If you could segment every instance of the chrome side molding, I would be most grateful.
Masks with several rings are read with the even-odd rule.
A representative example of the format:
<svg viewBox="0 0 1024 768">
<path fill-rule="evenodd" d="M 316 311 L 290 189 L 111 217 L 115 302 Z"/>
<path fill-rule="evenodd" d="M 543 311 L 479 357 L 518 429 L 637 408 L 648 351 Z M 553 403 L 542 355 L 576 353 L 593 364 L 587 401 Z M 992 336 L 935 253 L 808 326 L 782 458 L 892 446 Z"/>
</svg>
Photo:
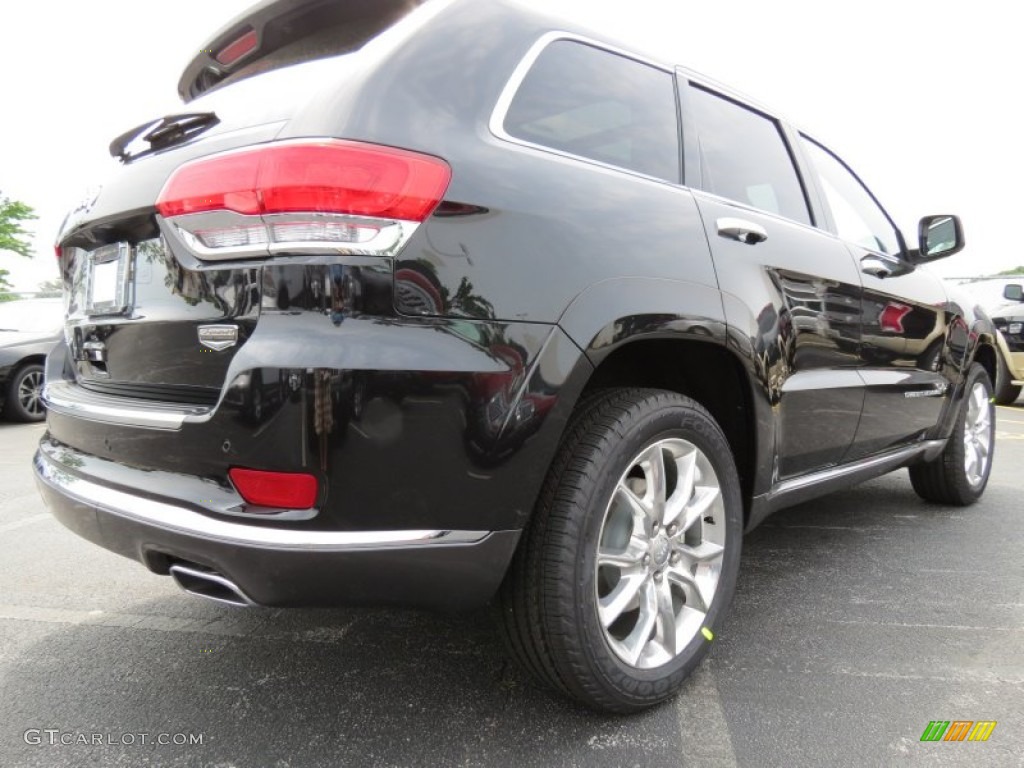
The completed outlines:
<svg viewBox="0 0 1024 768">
<path fill-rule="evenodd" d="M 753 498 L 747 531 L 755 527 L 773 512 L 808 501 L 920 461 L 928 461 L 938 457 L 948 442 L 940 439 L 920 442 L 897 449 L 884 454 L 814 472 L 779 482 L 769 493 Z"/>
</svg>

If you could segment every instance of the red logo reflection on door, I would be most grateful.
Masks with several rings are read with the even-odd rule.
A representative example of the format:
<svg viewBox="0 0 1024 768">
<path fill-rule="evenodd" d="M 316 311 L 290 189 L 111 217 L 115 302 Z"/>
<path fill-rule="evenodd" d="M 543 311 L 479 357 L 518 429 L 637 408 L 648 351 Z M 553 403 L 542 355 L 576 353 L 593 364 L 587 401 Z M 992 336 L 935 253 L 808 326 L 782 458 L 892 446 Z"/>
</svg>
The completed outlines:
<svg viewBox="0 0 1024 768">
<path fill-rule="evenodd" d="M 898 334 L 904 334 L 903 319 L 912 311 L 912 307 L 899 303 L 893 302 L 889 302 L 879 315 L 879 324 L 883 332 L 888 332 Z"/>
</svg>

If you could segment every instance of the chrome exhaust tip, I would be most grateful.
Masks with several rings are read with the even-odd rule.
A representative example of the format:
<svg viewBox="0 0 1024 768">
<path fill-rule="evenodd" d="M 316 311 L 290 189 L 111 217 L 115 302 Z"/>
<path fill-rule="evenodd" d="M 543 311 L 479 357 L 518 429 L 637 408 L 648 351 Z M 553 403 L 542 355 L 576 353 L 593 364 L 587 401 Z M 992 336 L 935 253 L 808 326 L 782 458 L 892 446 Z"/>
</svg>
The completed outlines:
<svg viewBox="0 0 1024 768">
<path fill-rule="evenodd" d="M 225 577 L 212 571 L 202 569 L 197 567 L 175 563 L 169 567 L 170 574 L 181 589 L 193 595 L 224 604 L 245 607 L 254 607 L 259 605 L 250 598 L 235 584 Z"/>
</svg>

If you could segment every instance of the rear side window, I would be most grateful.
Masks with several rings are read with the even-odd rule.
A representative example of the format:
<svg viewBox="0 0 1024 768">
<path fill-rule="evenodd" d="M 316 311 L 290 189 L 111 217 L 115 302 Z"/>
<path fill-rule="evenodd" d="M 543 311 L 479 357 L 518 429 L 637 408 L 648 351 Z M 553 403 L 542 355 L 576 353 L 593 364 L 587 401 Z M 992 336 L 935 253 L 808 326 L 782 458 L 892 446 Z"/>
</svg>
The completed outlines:
<svg viewBox="0 0 1024 768">
<path fill-rule="evenodd" d="M 790 154 L 776 122 L 752 110 L 698 87 L 690 87 L 689 107 L 696 122 L 702 163 L 703 189 L 714 194 L 807 224 L 811 223 L 807 202 Z"/>
<path fill-rule="evenodd" d="M 504 123 L 506 133 L 518 139 L 676 183 L 680 182 L 680 156 L 674 81 L 670 73 L 625 57 L 581 43 L 562 40 L 547 45 L 524 79 L 509 107 Z"/>
</svg>

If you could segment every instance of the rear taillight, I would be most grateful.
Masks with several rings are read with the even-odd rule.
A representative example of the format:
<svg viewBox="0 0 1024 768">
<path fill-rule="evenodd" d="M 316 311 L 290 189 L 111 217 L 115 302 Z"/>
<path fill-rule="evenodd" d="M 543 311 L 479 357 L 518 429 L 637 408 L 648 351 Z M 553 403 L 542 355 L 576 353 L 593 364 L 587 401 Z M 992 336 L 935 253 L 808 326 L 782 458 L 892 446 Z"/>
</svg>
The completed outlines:
<svg viewBox="0 0 1024 768">
<path fill-rule="evenodd" d="M 393 255 L 403 246 L 417 226 L 430 215 L 442 199 L 451 177 L 449 165 L 436 158 L 394 148 L 339 140 L 276 143 L 199 159 L 179 167 L 167 181 L 157 201 L 157 209 L 174 233 L 200 258 L 223 259 L 291 252 L 323 251 L 371 255 Z"/>
<path fill-rule="evenodd" d="M 239 493 L 248 503 L 262 507 L 292 509 L 307 509 L 313 507 L 316 501 L 318 486 L 316 478 L 310 474 L 266 471 L 240 468 L 231 468 L 229 475 Z"/>
</svg>

